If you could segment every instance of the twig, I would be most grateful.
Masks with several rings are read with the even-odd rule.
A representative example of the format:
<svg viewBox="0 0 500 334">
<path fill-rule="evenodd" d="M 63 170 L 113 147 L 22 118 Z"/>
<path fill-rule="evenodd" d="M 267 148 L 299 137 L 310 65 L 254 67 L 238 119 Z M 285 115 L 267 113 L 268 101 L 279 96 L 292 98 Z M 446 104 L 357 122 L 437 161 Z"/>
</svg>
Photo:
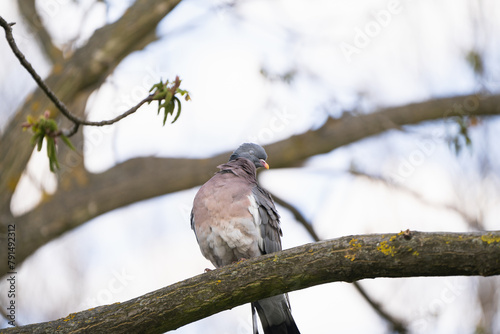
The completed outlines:
<svg viewBox="0 0 500 334">
<path fill-rule="evenodd" d="M 70 130 L 65 130 L 60 132 L 68 138 L 77 132 L 80 125 L 95 126 L 101 126 L 110 125 L 117 122 L 126 117 L 134 113 L 144 104 L 152 101 L 156 99 L 154 95 L 150 95 L 145 98 L 136 105 L 117 117 L 109 120 L 94 122 L 96 121 L 88 121 L 80 118 L 71 113 L 66 106 L 45 83 L 27 60 L 23 53 L 18 48 L 12 33 L 12 26 L 16 23 L 8 23 L 0 15 L 0 25 L 4 28 L 7 41 L 13 52 L 20 62 L 22 66 L 26 69 L 41 89 L 54 104 L 63 115 L 75 124 Z"/>
<path fill-rule="evenodd" d="M 274 194 L 272 194 L 272 196 L 275 202 L 289 210 L 293 215 L 296 220 L 299 221 L 308 232 L 312 238 L 316 241 L 321 241 L 321 240 L 310 223 L 307 221 L 305 217 L 301 214 L 297 208 L 283 199 L 279 197 Z"/>
<path fill-rule="evenodd" d="M 26 59 L 23 53 L 18 48 L 13 36 L 12 31 L 12 26 L 16 23 L 7 23 L 0 15 L 0 25 L 4 28 L 6 36 L 7 41 L 13 52 L 20 62 L 23 67 L 27 70 L 39 86 L 45 93 L 49 98 L 66 117 L 70 120 L 75 123 L 80 123 L 80 119 L 70 113 L 69 111 L 62 101 L 59 100 L 54 93 L 45 83 L 32 66 Z"/>
<path fill-rule="evenodd" d="M 356 281 L 352 283 L 354 286 L 361 295 L 370 305 L 375 310 L 378 315 L 385 319 L 391 324 L 392 328 L 395 332 L 403 334 L 408 332 L 406 325 L 402 321 L 395 318 L 391 315 L 386 312 L 379 303 L 374 301 L 367 293 L 365 289 Z"/>
<path fill-rule="evenodd" d="M 408 331 L 404 322 L 396 318 L 388 313 L 382 308 L 381 304 L 373 300 L 359 282 L 355 281 L 352 283 L 356 289 L 375 311 L 376 313 L 391 324 L 392 328 L 395 332 L 403 334 L 408 333 Z M 300 222 L 310 235 L 316 242 L 321 241 L 321 240 L 315 231 L 312 225 L 307 220 L 298 210 L 296 207 L 279 197 L 272 193 L 272 196 L 275 202 L 289 210 L 294 216 L 297 221 Z"/>
</svg>

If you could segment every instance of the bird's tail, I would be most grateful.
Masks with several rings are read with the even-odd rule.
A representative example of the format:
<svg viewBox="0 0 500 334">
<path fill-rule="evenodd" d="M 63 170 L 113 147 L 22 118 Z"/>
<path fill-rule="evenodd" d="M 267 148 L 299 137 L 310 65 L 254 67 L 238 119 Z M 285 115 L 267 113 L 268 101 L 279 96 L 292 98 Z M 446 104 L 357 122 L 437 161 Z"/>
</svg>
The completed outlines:
<svg viewBox="0 0 500 334">
<path fill-rule="evenodd" d="M 257 324 L 255 311 L 257 311 L 262 324 L 264 334 L 300 334 L 300 333 L 291 314 L 290 306 L 287 295 L 283 294 L 263 299 L 252 303 L 253 333 L 258 334 Z"/>
</svg>

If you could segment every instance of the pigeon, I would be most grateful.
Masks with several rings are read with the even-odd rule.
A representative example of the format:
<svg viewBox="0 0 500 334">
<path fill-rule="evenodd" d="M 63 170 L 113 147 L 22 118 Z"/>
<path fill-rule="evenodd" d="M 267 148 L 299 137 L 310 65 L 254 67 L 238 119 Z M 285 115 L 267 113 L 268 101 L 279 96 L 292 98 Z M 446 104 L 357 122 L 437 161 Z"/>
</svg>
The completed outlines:
<svg viewBox="0 0 500 334">
<path fill-rule="evenodd" d="M 217 268 L 242 260 L 276 252 L 282 250 L 281 241 L 282 231 L 280 227 L 280 218 L 270 193 L 258 185 L 256 177 L 256 170 L 262 167 L 269 169 L 266 152 L 261 146 L 253 143 L 245 143 L 233 152 L 227 163 L 217 166 L 220 170 L 200 188 L 194 199 L 191 215 L 191 226 L 194 232 L 202 253 Z M 300 334 L 292 315 L 287 294 L 282 294 L 257 301 L 251 303 L 253 324 L 253 333 L 258 334 L 256 312 L 260 318 L 264 334 Z"/>
</svg>

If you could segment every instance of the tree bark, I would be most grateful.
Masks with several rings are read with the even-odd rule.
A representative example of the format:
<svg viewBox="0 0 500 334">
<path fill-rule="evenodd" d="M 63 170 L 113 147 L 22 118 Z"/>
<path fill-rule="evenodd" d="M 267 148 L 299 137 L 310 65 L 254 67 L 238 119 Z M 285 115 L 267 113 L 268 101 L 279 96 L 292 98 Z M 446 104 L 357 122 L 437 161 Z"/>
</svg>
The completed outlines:
<svg viewBox="0 0 500 334">
<path fill-rule="evenodd" d="M 398 277 L 476 275 L 487 276 L 500 274 L 500 231 L 465 233 L 427 233 L 406 230 L 396 234 L 378 234 L 351 236 L 308 244 L 276 253 L 244 261 L 205 273 L 122 303 L 103 306 L 72 314 L 59 320 L 7 329 L 2 333 L 65 333 L 102 332 L 125 333 L 137 332 L 146 333 L 163 333 L 230 308 L 263 298 L 326 283 L 342 281 L 351 282 L 363 279 L 381 277 Z"/>
</svg>

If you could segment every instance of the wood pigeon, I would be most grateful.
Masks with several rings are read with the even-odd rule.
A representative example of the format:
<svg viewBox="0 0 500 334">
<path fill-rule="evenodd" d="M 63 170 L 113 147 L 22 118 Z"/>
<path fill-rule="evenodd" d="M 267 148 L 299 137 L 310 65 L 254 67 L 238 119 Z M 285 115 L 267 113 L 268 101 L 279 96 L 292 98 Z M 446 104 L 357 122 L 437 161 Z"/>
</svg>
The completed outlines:
<svg viewBox="0 0 500 334">
<path fill-rule="evenodd" d="M 194 199 L 191 217 L 191 226 L 195 233 L 202 254 L 218 268 L 238 261 L 282 250 L 280 238 L 282 234 L 278 213 L 270 194 L 258 185 L 256 177 L 256 169 L 262 167 L 269 169 L 266 152 L 261 146 L 251 143 L 243 143 L 230 157 L 229 162 L 218 166 L 220 170 L 200 188 Z M 255 310 L 258 314 L 265 334 L 300 334 L 291 313 L 287 294 L 266 298 L 252 303 L 253 333 L 258 334 Z"/>
</svg>

